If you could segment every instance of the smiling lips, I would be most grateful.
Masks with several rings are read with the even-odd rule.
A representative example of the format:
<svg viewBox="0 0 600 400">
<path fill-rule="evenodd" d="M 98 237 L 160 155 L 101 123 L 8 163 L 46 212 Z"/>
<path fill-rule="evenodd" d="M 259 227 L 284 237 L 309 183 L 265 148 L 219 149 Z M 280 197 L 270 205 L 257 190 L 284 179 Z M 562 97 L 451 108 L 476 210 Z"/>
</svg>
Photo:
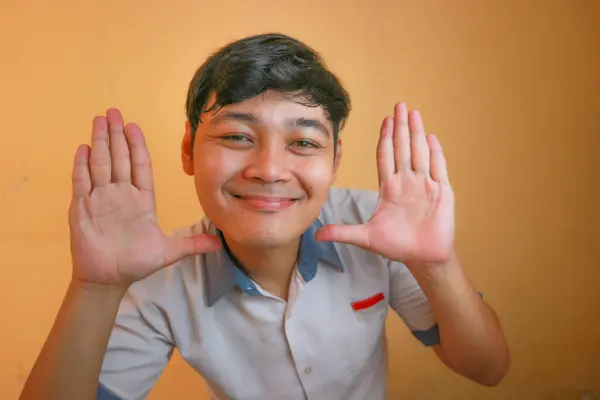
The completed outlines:
<svg viewBox="0 0 600 400">
<path fill-rule="evenodd" d="M 294 204 L 297 199 L 289 197 L 269 196 L 245 195 L 233 195 L 233 197 L 247 206 L 248 206 L 259 211 L 269 211 L 273 212 L 288 208 Z"/>
</svg>

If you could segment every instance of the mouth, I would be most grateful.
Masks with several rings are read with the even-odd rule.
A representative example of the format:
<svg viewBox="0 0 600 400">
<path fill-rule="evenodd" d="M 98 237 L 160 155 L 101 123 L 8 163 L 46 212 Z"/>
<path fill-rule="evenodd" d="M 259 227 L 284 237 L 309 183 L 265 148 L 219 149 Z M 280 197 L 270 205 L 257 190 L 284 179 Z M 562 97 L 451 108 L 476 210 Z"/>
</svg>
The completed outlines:
<svg viewBox="0 0 600 400">
<path fill-rule="evenodd" d="M 257 210 L 257 211 L 274 212 L 291 207 L 300 199 L 298 198 L 274 196 L 250 195 L 230 193 L 232 197 L 241 202 L 248 207 Z"/>
<path fill-rule="evenodd" d="M 296 198 L 288 197 L 267 196 L 245 195 L 232 194 L 232 196 L 238 199 L 248 200 L 251 199 L 267 201 L 276 202 L 290 201 L 294 201 L 298 200 Z"/>
</svg>

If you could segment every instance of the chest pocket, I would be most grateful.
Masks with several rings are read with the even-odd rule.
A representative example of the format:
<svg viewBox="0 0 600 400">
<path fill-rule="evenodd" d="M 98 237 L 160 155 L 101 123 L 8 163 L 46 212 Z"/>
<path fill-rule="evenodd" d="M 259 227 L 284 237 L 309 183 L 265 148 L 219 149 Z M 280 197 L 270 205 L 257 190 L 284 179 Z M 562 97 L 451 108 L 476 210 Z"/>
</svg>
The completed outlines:
<svg viewBox="0 0 600 400">
<path fill-rule="evenodd" d="M 361 295 L 352 296 L 348 305 L 345 311 L 348 315 L 344 318 L 348 321 L 347 329 L 344 335 L 344 343 L 347 354 L 348 368 L 351 374 L 359 374 L 364 370 L 379 362 L 384 355 L 385 345 L 385 323 L 389 307 L 388 294 L 381 291 L 372 293 L 367 291 Z"/>
</svg>

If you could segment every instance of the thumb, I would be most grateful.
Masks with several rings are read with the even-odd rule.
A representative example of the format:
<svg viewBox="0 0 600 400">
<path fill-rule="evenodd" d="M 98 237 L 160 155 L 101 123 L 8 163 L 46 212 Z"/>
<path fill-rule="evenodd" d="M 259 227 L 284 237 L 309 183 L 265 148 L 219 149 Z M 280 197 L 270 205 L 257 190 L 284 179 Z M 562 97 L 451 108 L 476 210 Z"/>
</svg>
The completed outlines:
<svg viewBox="0 0 600 400">
<path fill-rule="evenodd" d="M 204 233 L 199 235 L 189 236 L 177 236 L 167 238 L 165 260 L 166 265 L 170 265 L 184 258 L 194 256 L 194 255 L 217 251 L 221 249 L 222 245 L 221 241 L 218 236 L 211 234 Z"/>
<path fill-rule="evenodd" d="M 328 224 L 319 229 L 315 234 L 315 239 L 318 241 L 327 241 L 344 243 L 354 245 L 366 249 L 370 248 L 369 237 L 368 231 L 365 225 L 352 225 Z"/>
</svg>

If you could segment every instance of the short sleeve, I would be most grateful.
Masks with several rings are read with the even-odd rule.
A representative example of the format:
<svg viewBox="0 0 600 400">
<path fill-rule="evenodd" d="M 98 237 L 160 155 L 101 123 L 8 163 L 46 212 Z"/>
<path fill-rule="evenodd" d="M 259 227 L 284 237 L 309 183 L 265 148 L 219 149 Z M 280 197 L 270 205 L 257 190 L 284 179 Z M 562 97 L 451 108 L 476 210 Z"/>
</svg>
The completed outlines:
<svg viewBox="0 0 600 400">
<path fill-rule="evenodd" d="M 389 266 L 390 272 L 390 304 L 392 308 L 402 319 L 417 339 L 426 346 L 432 346 L 440 343 L 439 331 L 429 302 L 425 294 L 412 274 L 404 264 L 396 262 L 390 262 Z"/>
<path fill-rule="evenodd" d="M 134 400 L 145 399 L 170 359 L 174 347 L 167 319 L 156 304 L 146 298 L 144 291 L 144 280 L 133 284 L 121 302 L 105 355 L 103 362 L 99 381 L 98 400 Z"/>
</svg>

